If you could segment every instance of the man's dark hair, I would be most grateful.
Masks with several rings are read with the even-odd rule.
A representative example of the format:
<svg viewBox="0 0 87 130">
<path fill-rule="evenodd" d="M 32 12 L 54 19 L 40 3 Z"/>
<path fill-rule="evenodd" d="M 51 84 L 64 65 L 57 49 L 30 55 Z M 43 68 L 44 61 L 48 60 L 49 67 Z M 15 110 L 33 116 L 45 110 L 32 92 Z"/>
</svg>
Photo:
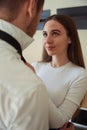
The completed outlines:
<svg viewBox="0 0 87 130">
<path fill-rule="evenodd" d="M 15 19 L 19 12 L 21 8 L 24 3 L 25 2 L 28 0 L 0 0 L 0 10 L 6 9 L 6 11 L 7 9 L 10 17 L 9 20 L 10 21 L 12 20 Z M 44 4 L 44 0 L 38 0 L 37 5 L 37 13 L 43 5 Z"/>
<path fill-rule="evenodd" d="M 20 9 L 26 0 L 0 0 L 0 10 L 3 11 L 3 10 L 7 12 L 5 13 L 7 13 L 9 17 L 9 21 L 11 21 L 15 19 L 19 13 Z"/>
<path fill-rule="evenodd" d="M 38 0 L 37 5 L 37 13 L 43 5 L 45 0 Z"/>
<path fill-rule="evenodd" d="M 8 9 L 9 11 L 13 12 L 15 9 L 15 11 L 21 7 L 26 0 L 0 0 L 0 6 L 1 10 L 3 7 Z"/>
</svg>

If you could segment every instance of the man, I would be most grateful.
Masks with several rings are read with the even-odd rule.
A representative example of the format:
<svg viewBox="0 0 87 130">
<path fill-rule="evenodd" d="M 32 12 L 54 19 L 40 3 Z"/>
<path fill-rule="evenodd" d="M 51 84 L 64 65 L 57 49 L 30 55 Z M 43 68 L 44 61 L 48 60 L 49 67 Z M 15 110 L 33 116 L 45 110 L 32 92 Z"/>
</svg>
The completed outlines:
<svg viewBox="0 0 87 130">
<path fill-rule="evenodd" d="M 31 69 L 29 69 L 21 59 L 22 58 L 23 60 L 23 57 L 18 53 L 17 49 L 12 46 L 14 45 L 10 45 L 9 41 L 5 41 L 7 40 L 12 38 L 8 35 L 12 36 L 13 41 L 13 43 L 15 39 L 19 43 L 20 43 L 22 50 L 26 48 L 30 43 L 33 39 L 27 35 L 30 35 L 29 32 L 30 25 L 34 18 L 36 21 L 34 26 L 34 30 L 31 35 L 32 37 L 34 33 L 35 33 L 37 25 L 39 21 L 40 15 L 42 11 L 44 0 L 0 0 L 0 37 L 0 67 L 0 130 L 48 130 L 48 100 L 46 91 L 44 86 L 41 80 L 37 78 Z M 8 39 L 4 39 L 3 36 L 6 36 Z"/>
<path fill-rule="evenodd" d="M 25 60 L 22 55 L 22 50 L 26 48 L 31 42 L 33 39 L 31 38 L 34 34 L 36 30 L 38 22 L 39 22 L 40 16 L 41 13 L 43 8 L 44 0 L 0 0 L 0 130 L 48 130 L 49 128 L 49 117 L 48 112 L 49 114 L 48 107 L 48 98 L 47 93 L 45 89 L 45 87 L 42 82 L 34 73 L 31 69 L 31 67 L 29 64 L 30 68 L 25 64 L 27 64 Z M 62 129 L 66 130 L 66 128 Z"/>
</svg>

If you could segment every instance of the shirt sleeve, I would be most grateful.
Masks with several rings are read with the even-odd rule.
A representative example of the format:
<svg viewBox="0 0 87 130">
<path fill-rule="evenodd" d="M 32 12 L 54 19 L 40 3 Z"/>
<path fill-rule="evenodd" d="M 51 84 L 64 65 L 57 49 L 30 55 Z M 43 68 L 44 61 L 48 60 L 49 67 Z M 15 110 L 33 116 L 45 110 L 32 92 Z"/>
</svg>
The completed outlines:
<svg viewBox="0 0 87 130">
<path fill-rule="evenodd" d="M 56 107 L 54 103 L 51 100 L 50 98 L 49 105 L 50 113 L 49 120 L 50 128 L 59 128 L 63 126 L 65 122 L 66 124 L 71 118 L 79 106 L 81 102 L 81 101 L 85 94 L 87 90 L 87 73 L 84 73 L 84 75 L 81 75 L 75 79 L 76 80 L 72 82 L 70 87 L 69 91 L 68 91 L 66 96 L 62 103 L 61 102 L 60 106 Z"/>
<path fill-rule="evenodd" d="M 72 113 L 74 113 L 78 106 L 78 105 L 75 104 L 69 101 L 68 100 L 64 102 L 62 106 L 58 107 L 55 106 L 51 100 L 49 102 L 50 106 L 49 104 L 50 109 L 49 107 L 50 111 L 49 118 L 49 124 L 50 128 L 58 128 L 62 127 L 65 123 L 67 123 L 72 115 Z M 66 105 L 68 105 L 70 106 L 66 108 Z M 71 111 L 68 110 L 71 109 Z"/>
</svg>

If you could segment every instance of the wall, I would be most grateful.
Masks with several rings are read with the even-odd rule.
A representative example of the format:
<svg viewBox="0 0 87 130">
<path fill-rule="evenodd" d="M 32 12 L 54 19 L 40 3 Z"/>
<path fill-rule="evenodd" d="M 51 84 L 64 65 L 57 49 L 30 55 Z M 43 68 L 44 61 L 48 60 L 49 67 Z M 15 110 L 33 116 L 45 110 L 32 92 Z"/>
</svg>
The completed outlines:
<svg viewBox="0 0 87 130">
<path fill-rule="evenodd" d="M 35 41 L 30 45 L 29 46 L 28 48 L 23 51 L 23 54 L 27 61 L 31 63 L 35 61 L 37 61 L 41 59 L 42 45 L 42 41 L 41 43 L 42 37 L 42 31 L 37 31 L 35 35 L 34 36 Z M 45 9 L 51 9 L 51 14 L 52 14 L 56 13 L 56 9 L 61 8 L 73 7 L 80 6 L 86 6 L 87 4 L 87 0 L 45 0 L 44 10 Z M 87 33 L 87 30 L 86 29 L 84 30 L 78 30 L 79 35 L 81 43 L 82 48 L 85 61 L 86 66 L 87 68 L 87 58 L 86 54 L 87 50 L 87 35 L 86 37 Z"/>
</svg>

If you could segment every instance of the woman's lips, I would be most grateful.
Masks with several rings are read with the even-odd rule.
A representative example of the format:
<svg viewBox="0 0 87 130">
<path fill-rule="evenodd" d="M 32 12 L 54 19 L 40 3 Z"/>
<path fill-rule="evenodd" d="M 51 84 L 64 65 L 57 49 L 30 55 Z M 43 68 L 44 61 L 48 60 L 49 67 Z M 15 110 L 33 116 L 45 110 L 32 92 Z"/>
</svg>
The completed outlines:
<svg viewBox="0 0 87 130">
<path fill-rule="evenodd" d="M 50 46 L 46 47 L 46 49 L 51 50 L 55 48 L 54 46 Z"/>
</svg>

